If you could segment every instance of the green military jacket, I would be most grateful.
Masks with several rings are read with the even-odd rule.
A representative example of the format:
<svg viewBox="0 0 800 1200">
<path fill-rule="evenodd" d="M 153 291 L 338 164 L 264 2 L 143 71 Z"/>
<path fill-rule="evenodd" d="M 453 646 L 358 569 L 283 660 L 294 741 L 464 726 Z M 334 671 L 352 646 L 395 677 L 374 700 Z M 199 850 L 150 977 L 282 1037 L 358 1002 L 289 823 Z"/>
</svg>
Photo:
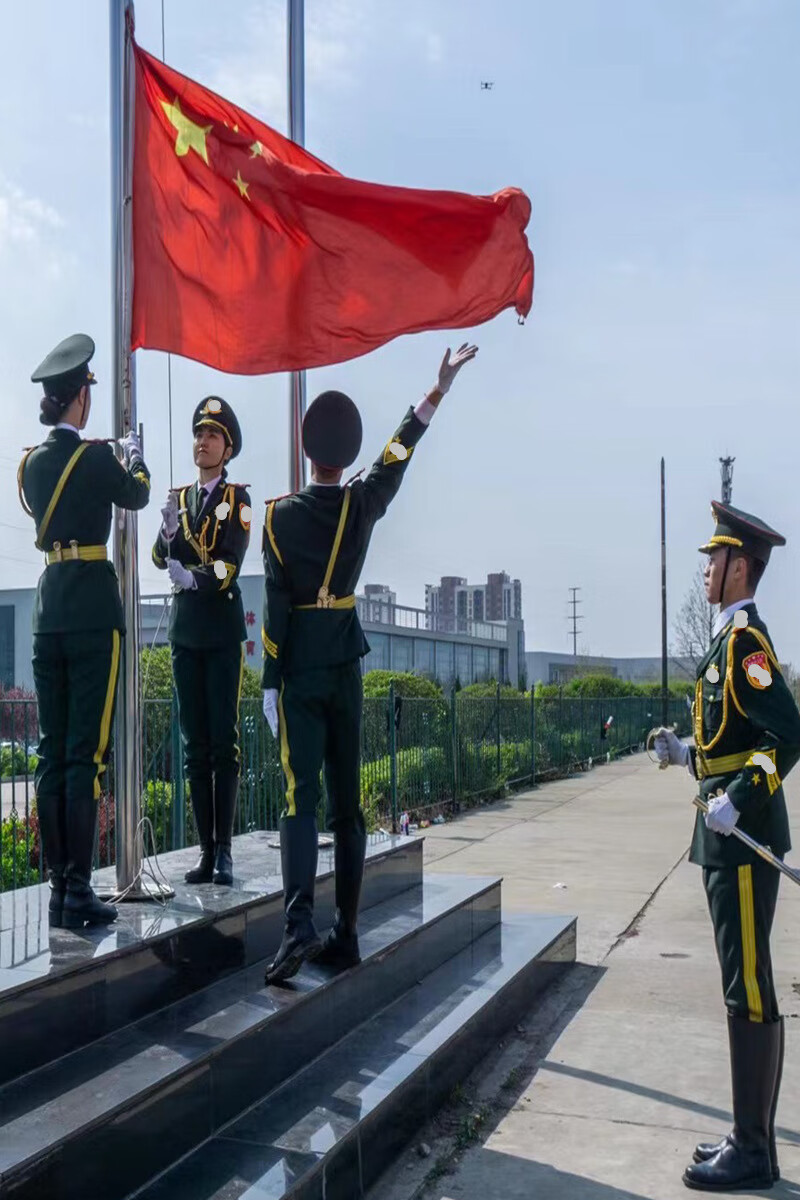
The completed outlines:
<svg viewBox="0 0 800 1200">
<path fill-rule="evenodd" d="M 61 549 L 64 560 L 47 565 L 38 582 L 33 614 L 33 634 L 115 629 L 125 631 L 117 576 L 111 560 L 86 561 L 72 557 L 71 542 L 78 547 L 104 547 L 110 536 L 113 506 L 131 510 L 142 510 L 149 501 L 150 475 L 140 457 L 133 457 L 128 467 L 123 466 L 108 443 L 85 440 L 69 429 L 54 428 L 44 442 L 28 451 L 19 466 L 18 481 L 21 503 L 37 524 L 37 547 L 46 552 Z M 45 518 L 68 463 L 82 446 L 81 451 L 46 522 Z"/>
<path fill-rule="evenodd" d="M 719 632 L 698 668 L 693 714 L 695 745 L 691 756 L 703 799 L 725 792 L 741 815 L 737 827 L 781 856 L 791 848 L 788 819 L 782 781 L 800 757 L 800 713 L 783 675 L 764 624 L 753 602 L 740 611 L 747 615 L 747 624 L 741 628 L 731 621 Z M 739 866 L 755 860 L 756 855 L 734 836 L 724 836 L 707 829 L 702 813 L 698 811 L 689 860 L 707 867 Z M 770 771 L 758 759 L 762 754 L 775 769 Z"/>
<path fill-rule="evenodd" d="M 160 569 L 166 569 L 166 558 L 175 559 L 193 572 L 197 585 L 196 589 L 178 591 L 172 601 L 169 626 L 169 639 L 176 644 L 195 649 L 212 649 L 245 641 L 246 631 L 241 593 L 238 579 L 250 538 L 251 502 L 245 486 L 228 482 L 224 470 L 211 495 L 200 504 L 200 483 L 196 482 L 179 490 L 179 527 L 171 543 L 160 530 L 152 551 L 153 562 Z"/>
<path fill-rule="evenodd" d="M 264 649 L 263 688 L 278 688 L 285 674 L 355 661 L 370 651 L 355 608 L 354 594 L 375 525 L 398 491 L 414 449 L 427 428 L 410 407 L 401 424 L 363 480 L 357 480 L 346 488 L 311 483 L 299 492 L 268 503 L 262 541 L 265 576 L 265 592 L 262 637 Z M 328 590 L 338 607 L 317 607 L 319 592 L 324 582 L 345 501 L 349 493 L 348 510 Z"/>
</svg>

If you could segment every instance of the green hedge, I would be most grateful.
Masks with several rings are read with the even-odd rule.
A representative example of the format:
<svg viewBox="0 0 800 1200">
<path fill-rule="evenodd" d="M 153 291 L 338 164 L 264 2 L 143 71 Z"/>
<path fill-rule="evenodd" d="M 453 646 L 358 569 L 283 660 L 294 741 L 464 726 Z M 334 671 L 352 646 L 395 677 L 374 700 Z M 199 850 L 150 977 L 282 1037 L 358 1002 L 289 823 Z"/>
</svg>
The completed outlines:
<svg viewBox="0 0 800 1200">
<path fill-rule="evenodd" d="M 30 818 L 27 822 L 24 817 L 14 818 L 9 817 L 0 822 L 0 885 L 4 891 L 17 887 L 29 886 L 41 882 L 38 867 L 38 825 Z"/>
<path fill-rule="evenodd" d="M 34 772 L 39 759 L 36 754 L 26 755 L 24 748 L 20 745 L 0 747 L 0 778 L 7 779 L 17 776 L 25 776 Z"/>
</svg>

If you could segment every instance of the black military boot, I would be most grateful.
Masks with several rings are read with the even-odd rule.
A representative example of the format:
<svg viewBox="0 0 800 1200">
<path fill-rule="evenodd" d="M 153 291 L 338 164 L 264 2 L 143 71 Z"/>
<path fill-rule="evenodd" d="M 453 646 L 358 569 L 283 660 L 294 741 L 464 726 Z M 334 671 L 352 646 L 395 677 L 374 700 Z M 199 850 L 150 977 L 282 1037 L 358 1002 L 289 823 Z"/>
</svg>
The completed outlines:
<svg viewBox="0 0 800 1200">
<path fill-rule="evenodd" d="M 782 1077 L 785 1042 L 785 1030 L 784 1019 L 781 1015 L 778 1019 L 780 1030 L 778 1049 L 778 1054 L 770 1113 L 769 1130 L 769 1150 L 773 1181 L 777 1182 L 780 1178 L 780 1171 L 778 1162 L 775 1132 L 775 1123 L 777 1106 Z M 699 1143 L 695 1149 L 694 1159 L 696 1163 L 707 1161 L 712 1158 L 722 1150 L 731 1138 L 727 1135 L 718 1142 L 714 1143 Z"/>
<path fill-rule="evenodd" d="M 68 859 L 65 873 L 66 887 L 63 910 L 63 925 L 67 928 L 81 928 L 86 924 L 109 924 L 117 918 L 117 909 L 112 905 L 104 903 L 96 896 L 91 887 L 91 871 L 97 820 L 97 803 L 92 795 L 68 799 L 66 806 L 66 836 Z"/>
<path fill-rule="evenodd" d="M 232 886 L 233 878 L 231 847 L 239 782 L 239 775 L 230 771 L 217 771 L 215 775 L 214 798 L 215 855 L 213 881 L 217 885 Z"/>
<path fill-rule="evenodd" d="M 192 884 L 210 883 L 213 877 L 214 861 L 214 819 L 213 796 L 213 780 L 210 770 L 207 774 L 190 778 L 190 792 L 195 821 L 198 832 L 200 855 L 194 867 L 187 871 L 184 876 L 185 882 Z"/>
<path fill-rule="evenodd" d="M 51 892 L 49 902 L 49 925 L 54 928 L 62 928 L 65 891 L 66 850 L 63 823 L 63 801 L 61 797 L 38 794 L 36 800 L 36 804 L 43 854 L 49 873 Z"/>
<path fill-rule="evenodd" d="M 777 1155 L 775 1124 L 778 1100 L 782 1078 L 785 1047 L 785 1024 L 784 1017 L 780 1016 L 777 1022 L 779 1029 L 775 1075 L 769 1122 L 769 1149 L 773 1180 L 777 1182 L 780 1178 L 780 1172 Z"/>
<path fill-rule="evenodd" d="M 345 970 L 361 962 L 357 932 L 357 921 L 366 850 L 366 834 L 363 816 L 359 811 L 358 817 L 335 829 L 335 849 L 334 853 L 336 914 L 333 927 L 324 942 L 322 950 L 315 960 L 319 964 Z"/>
<path fill-rule="evenodd" d="M 721 1149 L 710 1159 L 692 1164 L 685 1169 L 683 1180 L 687 1187 L 700 1190 L 719 1191 L 769 1189 L 774 1184 L 770 1155 L 770 1120 L 780 1044 L 780 1023 L 755 1022 L 728 1014 L 730 1048 L 734 1126 Z"/>
<path fill-rule="evenodd" d="M 323 948 L 313 921 L 314 888 L 317 867 L 318 849 L 316 817 L 312 815 L 280 818 L 281 856 L 286 923 L 283 939 L 277 955 L 265 972 L 265 984 L 280 983 L 293 977 L 304 963 L 316 957 Z"/>
<path fill-rule="evenodd" d="M 63 869 L 60 874 L 51 868 L 50 876 L 49 923 L 50 928 L 61 928 L 63 924 L 63 913 L 66 890 L 66 884 Z"/>
</svg>

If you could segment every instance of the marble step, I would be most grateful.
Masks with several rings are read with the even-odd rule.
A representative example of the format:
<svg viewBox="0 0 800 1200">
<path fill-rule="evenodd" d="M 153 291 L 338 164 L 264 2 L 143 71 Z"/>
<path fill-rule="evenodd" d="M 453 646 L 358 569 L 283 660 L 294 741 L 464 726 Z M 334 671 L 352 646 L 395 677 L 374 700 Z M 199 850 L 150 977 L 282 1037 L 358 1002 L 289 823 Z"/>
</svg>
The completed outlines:
<svg viewBox="0 0 800 1200">
<path fill-rule="evenodd" d="M 0 1088 L 0 1193 L 6 1200 L 76 1200 L 118 1200 L 189 1152 L 332 1046 L 355 1026 L 375 1015 L 416 983 L 500 922 L 500 880 L 428 875 L 420 888 L 410 889 L 365 911 L 361 923 L 362 964 L 341 974 L 308 964 L 287 987 L 263 987 L 264 960 Z"/>
<path fill-rule="evenodd" d="M 377 1014 L 155 1181 L 131 1195 L 130 1200 L 356 1200 L 365 1195 L 397 1154 L 490 1049 L 531 1007 L 537 995 L 575 959 L 575 919 L 566 917 L 513 916 L 441 966 L 383 1011 Z"/>
<path fill-rule="evenodd" d="M 115 924 L 81 931 L 48 930 L 49 887 L 43 885 L 0 894 L 0 1085 L 68 1053 L 276 952 L 282 935 L 283 911 L 279 851 L 274 848 L 277 834 L 261 831 L 234 838 L 234 887 L 186 886 L 182 875 L 197 857 L 196 847 L 161 855 L 158 861 L 177 894 L 162 907 L 144 901 L 122 904 Z M 368 848 L 362 899 L 363 910 L 422 884 L 422 839 L 396 837 L 372 838 Z M 322 850 L 319 857 L 316 910 L 321 929 L 332 920 L 334 897 L 332 850 Z M 99 872 L 95 880 L 112 882 L 113 873 Z"/>
</svg>

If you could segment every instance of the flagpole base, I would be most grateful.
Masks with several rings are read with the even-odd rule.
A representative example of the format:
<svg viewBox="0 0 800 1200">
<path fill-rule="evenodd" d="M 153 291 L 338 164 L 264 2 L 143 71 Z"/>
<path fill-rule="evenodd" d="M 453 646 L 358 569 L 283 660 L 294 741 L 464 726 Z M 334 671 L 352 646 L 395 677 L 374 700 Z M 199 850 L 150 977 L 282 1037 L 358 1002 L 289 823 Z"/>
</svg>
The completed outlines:
<svg viewBox="0 0 800 1200">
<path fill-rule="evenodd" d="M 149 881 L 146 888 L 139 881 L 121 895 L 113 888 L 105 888 L 96 890 L 96 894 L 102 901 L 117 904 L 133 902 L 162 902 L 175 896 L 175 889 L 167 884 Z"/>
</svg>

